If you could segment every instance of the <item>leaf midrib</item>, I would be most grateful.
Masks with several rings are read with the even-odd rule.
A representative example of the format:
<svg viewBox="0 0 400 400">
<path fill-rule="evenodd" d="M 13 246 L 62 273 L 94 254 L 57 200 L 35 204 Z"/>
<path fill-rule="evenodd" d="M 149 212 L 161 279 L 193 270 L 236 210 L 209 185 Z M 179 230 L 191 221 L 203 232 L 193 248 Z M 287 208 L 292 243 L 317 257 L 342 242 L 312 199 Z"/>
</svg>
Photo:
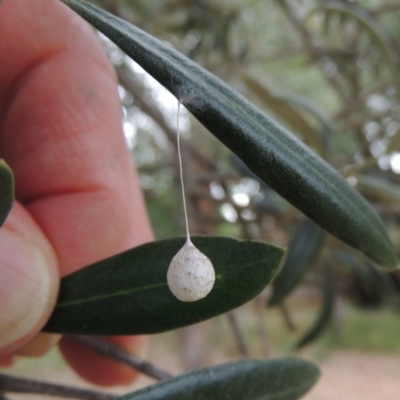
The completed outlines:
<svg viewBox="0 0 400 400">
<path fill-rule="evenodd" d="M 165 280 L 164 282 L 160 282 L 138 288 L 134 288 L 125 290 L 121 290 L 113 293 L 103 294 L 86 298 L 84 298 L 63 302 L 57 304 L 56 307 L 57 308 L 83 304 L 96 301 L 101 300 L 107 299 L 115 297 L 130 295 L 134 293 L 141 292 L 161 287 L 168 286 L 167 282 Z M 216 281 L 221 280 L 223 274 L 216 274 Z"/>
</svg>

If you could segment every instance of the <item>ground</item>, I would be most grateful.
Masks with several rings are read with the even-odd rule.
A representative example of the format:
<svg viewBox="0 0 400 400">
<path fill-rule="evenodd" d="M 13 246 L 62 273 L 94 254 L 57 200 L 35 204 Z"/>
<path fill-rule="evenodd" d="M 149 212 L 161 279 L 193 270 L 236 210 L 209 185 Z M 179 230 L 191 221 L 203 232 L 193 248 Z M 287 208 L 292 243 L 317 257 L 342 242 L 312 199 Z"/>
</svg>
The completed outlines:
<svg viewBox="0 0 400 400">
<path fill-rule="evenodd" d="M 369 353 L 347 350 L 333 353 L 324 360 L 319 365 L 322 371 L 322 376 L 319 382 L 309 394 L 303 400 L 397 400 L 400 398 L 400 358 L 393 356 Z"/>
</svg>

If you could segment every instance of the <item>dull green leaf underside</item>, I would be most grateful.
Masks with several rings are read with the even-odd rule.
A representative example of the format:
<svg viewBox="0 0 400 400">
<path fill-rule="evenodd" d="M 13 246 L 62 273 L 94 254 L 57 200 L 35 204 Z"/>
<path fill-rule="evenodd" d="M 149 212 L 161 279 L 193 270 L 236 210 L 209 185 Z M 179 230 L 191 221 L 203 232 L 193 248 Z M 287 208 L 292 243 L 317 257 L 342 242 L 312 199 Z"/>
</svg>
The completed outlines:
<svg viewBox="0 0 400 400">
<path fill-rule="evenodd" d="M 365 200 L 328 164 L 313 152 L 292 134 L 217 78 L 201 67 L 166 44 L 127 22 L 81 0 L 65 0 L 63 1 L 115 43 L 164 86 L 213 134 L 244 161 L 252 171 L 272 188 L 327 231 L 352 246 L 360 249 L 379 264 L 392 268 L 397 267 L 397 258 L 387 233 L 380 219 Z"/>
<path fill-rule="evenodd" d="M 219 400 L 225 399 L 234 400 L 295 400 L 301 398 L 316 382 L 320 374 L 318 369 L 313 363 L 293 358 L 262 361 L 258 360 L 249 360 L 225 364 L 196 371 L 167 380 L 126 395 L 116 398 L 115 400 Z"/>
<path fill-rule="evenodd" d="M 149 243 L 93 264 L 62 279 L 59 297 L 54 311 L 44 330 L 57 333 L 114 335 L 156 333 L 170 330 L 195 323 L 215 316 L 237 307 L 259 294 L 272 279 L 282 259 L 284 251 L 277 247 L 263 243 L 250 241 L 239 241 L 231 238 L 207 236 L 195 236 L 191 239 L 198 249 L 209 257 L 214 266 L 216 274 L 216 281 L 213 289 L 207 297 L 199 301 L 188 303 L 177 300 L 168 288 L 166 277 L 170 261 L 183 245 L 186 239 L 178 238 Z"/>
<path fill-rule="evenodd" d="M 11 210 L 14 200 L 14 183 L 13 174 L 11 170 L 4 160 L 0 160 L 0 227 L 2 226 L 8 215 Z"/>
</svg>

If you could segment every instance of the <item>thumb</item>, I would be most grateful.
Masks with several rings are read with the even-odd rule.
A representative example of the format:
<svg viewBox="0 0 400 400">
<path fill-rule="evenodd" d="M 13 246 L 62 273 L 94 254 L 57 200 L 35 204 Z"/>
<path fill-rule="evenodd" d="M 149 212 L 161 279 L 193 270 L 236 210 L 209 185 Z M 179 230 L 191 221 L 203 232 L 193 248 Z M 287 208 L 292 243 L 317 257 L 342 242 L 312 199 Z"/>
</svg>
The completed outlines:
<svg viewBox="0 0 400 400">
<path fill-rule="evenodd" d="M 57 260 L 50 244 L 42 231 L 26 210 L 16 202 L 4 225 L 0 230 L 0 355 L 11 352 L 25 344 L 39 332 L 47 320 L 54 307 L 58 290 L 59 282 Z"/>
</svg>

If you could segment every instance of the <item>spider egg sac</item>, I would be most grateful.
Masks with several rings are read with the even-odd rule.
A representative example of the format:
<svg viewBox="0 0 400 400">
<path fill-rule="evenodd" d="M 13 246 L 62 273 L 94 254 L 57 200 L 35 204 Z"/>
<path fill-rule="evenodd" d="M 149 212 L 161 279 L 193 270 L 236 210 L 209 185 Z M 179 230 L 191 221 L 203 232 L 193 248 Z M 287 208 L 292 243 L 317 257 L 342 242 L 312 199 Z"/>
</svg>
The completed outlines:
<svg viewBox="0 0 400 400">
<path fill-rule="evenodd" d="M 189 241 L 184 245 L 171 261 L 167 274 L 167 279 L 168 285 L 172 293 L 180 300 L 184 302 L 190 302 L 199 300 L 207 296 L 212 289 L 215 281 L 215 272 L 211 261 L 202 253 Z"/>
</svg>

